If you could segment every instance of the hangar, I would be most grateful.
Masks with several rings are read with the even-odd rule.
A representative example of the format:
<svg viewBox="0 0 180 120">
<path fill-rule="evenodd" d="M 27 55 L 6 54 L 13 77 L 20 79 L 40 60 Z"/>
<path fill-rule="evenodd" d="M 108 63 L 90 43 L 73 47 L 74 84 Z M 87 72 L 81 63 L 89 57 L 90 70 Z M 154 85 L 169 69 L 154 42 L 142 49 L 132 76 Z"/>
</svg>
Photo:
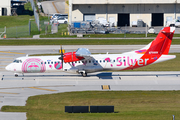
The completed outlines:
<svg viewBox="0 0 180 120">
<path fill-rule="evenodd" d="M 174 19 L 179 19 L 180 21 L 180 0 L 69 0 L 69 17 L 70 17 L 69 21 L 70 23 L 76 21 L 89 21 L 97 19 L 105 18 L 108 21 L 115 24 L 115 26 L 123 26 L 127 25 L 128 26 L 132 26 L 133 22 L 140 20 L 142 21 L 150 27 L 151 26 L 165 26 L 167 21 L 170 21 Z"/>
<path fill-rule="evenodd" d="M 0 0 L 0 16 L 6 16 L 9 15 L 7 16 L 11 15 L 11 0 Z"/>
</svg>

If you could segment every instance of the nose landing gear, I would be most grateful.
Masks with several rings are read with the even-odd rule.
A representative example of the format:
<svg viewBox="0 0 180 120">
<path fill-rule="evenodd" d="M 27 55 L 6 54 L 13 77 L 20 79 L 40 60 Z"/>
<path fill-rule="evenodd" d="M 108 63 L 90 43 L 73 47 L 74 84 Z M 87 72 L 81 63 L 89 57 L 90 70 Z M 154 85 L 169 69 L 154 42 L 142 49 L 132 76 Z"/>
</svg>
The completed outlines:
<svg viewBox="0 0 180 120">
<path fill-rule="evenodd" d="M 13 74 L 16 76 L 14 77 L 18 77 L 18 74 L 17 73 Z"/>
</svg>

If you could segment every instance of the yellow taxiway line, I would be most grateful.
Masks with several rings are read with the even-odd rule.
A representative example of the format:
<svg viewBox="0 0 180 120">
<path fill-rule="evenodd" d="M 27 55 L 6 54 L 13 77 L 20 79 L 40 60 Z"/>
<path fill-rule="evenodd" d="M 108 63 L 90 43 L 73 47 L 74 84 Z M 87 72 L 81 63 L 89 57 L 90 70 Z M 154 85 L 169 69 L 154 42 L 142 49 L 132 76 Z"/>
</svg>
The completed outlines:
<svg viewBox="0 0 180 120">
<path fill-rule="evenodd" d="M 19 54 L 26 54 L 24 53 L 13 52 L 7 51 L 0 51 L 2 53 L 6 53 Z"/>
<path fill-rule="evenodd" d="M 13 58 L 0 58 L 1 59 L 15 59 Z"/>
<path fill-rule="evenodd" d="M 16 56 L 14 55 L 10 55 L 4 54 L 0 54 L 0 56 Z"/>
<path fill-rule="evenodd" d="M 20 93 L 16 93 L 4 92 L 0 92 L 0 94 L 18 94 Z"/>
<path fill-rule="evenodd" d="M 12 61 L 3 61 L 3 63 L 12 63 Z"/>
<path fill-rule="evenodd" d="M 6 65 L 0 65 L 1 66 L 8 66 Z"/>
<path fill-rule="evenodd" d="M 35 87 L 27 87 L 29 88 L 42 90 L 51 91 L 58 91 L 56 90 L 48 89 Z"/>
</svg>

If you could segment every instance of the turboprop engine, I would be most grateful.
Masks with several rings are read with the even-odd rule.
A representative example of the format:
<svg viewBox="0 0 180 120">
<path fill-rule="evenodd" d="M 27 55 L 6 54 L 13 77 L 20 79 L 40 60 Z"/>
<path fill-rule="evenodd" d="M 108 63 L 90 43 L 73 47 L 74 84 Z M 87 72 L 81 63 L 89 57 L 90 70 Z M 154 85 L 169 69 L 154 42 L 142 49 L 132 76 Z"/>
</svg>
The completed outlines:
<svg viewBox="0 0 180 120">
<path fill-rule="evenodd" d="M 65 63 L 69 62 L 73 62 L 78 61 L 84 59 L 84 57 L 77 56 L 76 53 L 77 52 L 66 52 L 68 53 L 64 53 L 63 59 Z"/>
</svg>

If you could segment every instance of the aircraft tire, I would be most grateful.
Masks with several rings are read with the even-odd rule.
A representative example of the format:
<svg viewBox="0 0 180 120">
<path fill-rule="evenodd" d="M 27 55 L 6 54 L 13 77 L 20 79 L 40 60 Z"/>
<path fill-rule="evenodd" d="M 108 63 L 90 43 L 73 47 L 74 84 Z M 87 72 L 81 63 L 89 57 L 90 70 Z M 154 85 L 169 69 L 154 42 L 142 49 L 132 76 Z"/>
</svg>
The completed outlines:
<svg viewBox="0 0 180 120">
<path fill-rule="evenodd" d="M 84 77 L 87 77 L 87 73 L 85 72 L 86 73 L 82 72 L 81 71 L 81 75 Z"/>
<path fill-rule="evenodd" d="M 18 74 L 15 74 L 15 77 L 18 77 Z"/>
</svg>

